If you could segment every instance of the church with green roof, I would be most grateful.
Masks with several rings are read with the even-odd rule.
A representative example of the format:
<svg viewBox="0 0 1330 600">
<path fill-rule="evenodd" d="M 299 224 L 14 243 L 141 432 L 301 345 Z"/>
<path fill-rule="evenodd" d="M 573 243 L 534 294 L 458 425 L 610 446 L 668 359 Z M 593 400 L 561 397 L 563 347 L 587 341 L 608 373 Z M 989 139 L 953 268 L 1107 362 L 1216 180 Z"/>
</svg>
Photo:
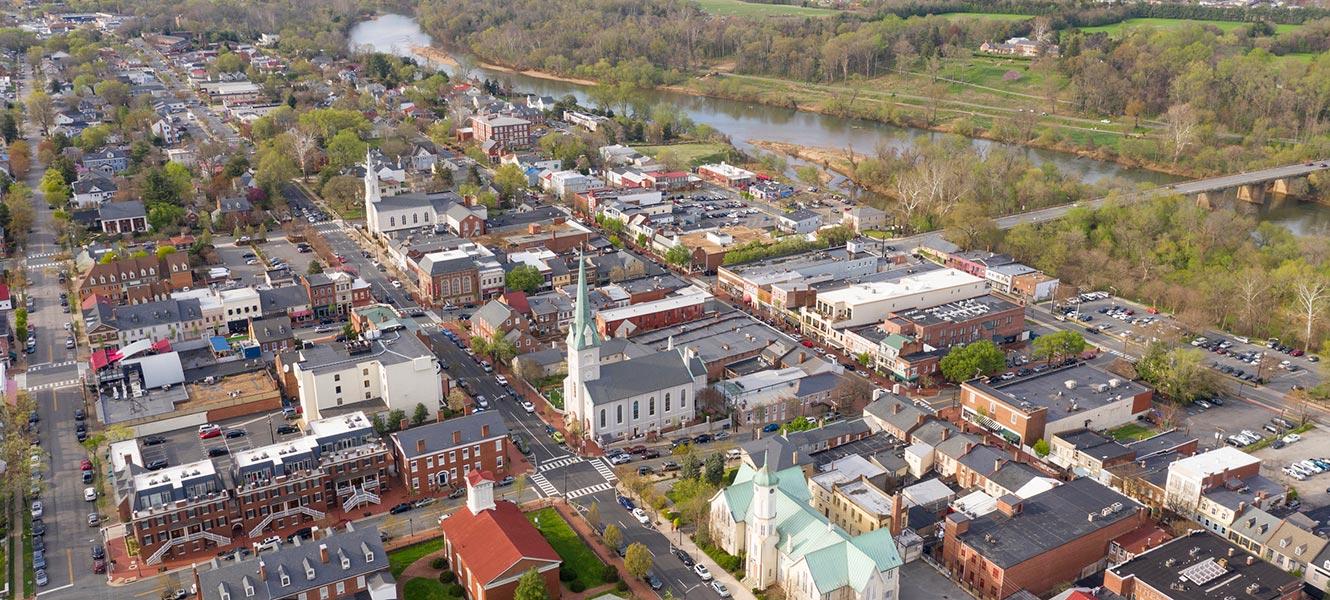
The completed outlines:
<svg viewBox="0 0 1330 600">
<path fill-rule="evenodd" d="M 710 502 L 710 523 L 716 543 L 729 554 L 744 556 L 743 585 L 764 590 L 777 584 L 791 600 L 809 600 L 827 598 L 862 600 L 894 600 L 898 597 L 900 569 L 903 562 L 890 530 L 883 528 L 852 536 L 814 509 L 811 494 L 802 467 L 795 466 L 776 472 L 767 467 L 772 461 L 764 461 L 760 468 L 754 469 L 746 462 L 740 466 L 733 484 L 717 493 Z"/>
</svg>

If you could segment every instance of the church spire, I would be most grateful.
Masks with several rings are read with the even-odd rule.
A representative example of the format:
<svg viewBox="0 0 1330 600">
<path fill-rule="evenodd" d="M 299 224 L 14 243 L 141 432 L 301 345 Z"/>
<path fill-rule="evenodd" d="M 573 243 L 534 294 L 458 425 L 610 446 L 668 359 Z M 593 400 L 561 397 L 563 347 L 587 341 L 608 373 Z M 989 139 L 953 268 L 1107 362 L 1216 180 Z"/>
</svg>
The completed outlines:
<svg viewBox="0 0 1330 600">
<path fill-rule="evenodd" d="M 578 279 L 575 304 L 575 313 L 573 326 L 570 330 L 570 343 L 573 350 L 580 350 L 600 344 L 600 339 L 590 312 L 590 308 L 587 297 L 587 289 L 585 269 L 585 259 L 579 251 L 578 266 Z"/>
<path fill-rule="evenodd" d="M 364 183 L 364 200 L 367 206 L 379 202 L 381 198 L 377 173 L 374 167 L 371 151 L 367 149 L 366 155 Z"/>
</svg>

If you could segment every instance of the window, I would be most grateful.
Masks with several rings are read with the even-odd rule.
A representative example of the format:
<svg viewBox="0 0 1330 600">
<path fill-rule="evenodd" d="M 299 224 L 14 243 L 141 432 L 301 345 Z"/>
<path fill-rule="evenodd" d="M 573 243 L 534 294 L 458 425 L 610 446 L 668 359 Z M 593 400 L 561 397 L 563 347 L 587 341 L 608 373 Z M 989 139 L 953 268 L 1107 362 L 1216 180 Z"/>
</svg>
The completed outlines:
<svg viewBox="0 0 1330 600">
<path fill-rule="evenodd" d="M 342 393 L 342 389 L 340 385 L 339 386 L 335 386 L 335 393 L 340 394 Z"/>
<path fill-rule="evenodd" d="M 320 600 L 327 600 L 329 597 L 329 592 L 327 586 L 323 586 L 319 588 L 319 594 Z"/>
<path fill-rule="evenodd" d="M 623 424 L 623 405 L 616 405 L 616 424 Z"/>
<path fill-rule="evenodd" d="M 639 402 L 634 399 L 632 406 L 632 420 L 639 420 Z"/>
<path fill-rule="evenodd" d="M 495 450 L 499 452 L 503 452 L 503 441 L 504 440 L 500 439 L 495 441 Z"/>
<path fill-rule="evenodd" d="M 504 460 L 503 456 L 499 456 L 497 457 L 496 458 L 496 469 L 502 469 L 504 465 Z"/>
<path fill-rule="evenodd" d="M 668 413 L 671 409 L 671 395 L 667 392 L 664 398 L 664 411 Z"/>
<path fill-rule="evenodd" d="M 606 413 L 605 409 L 601 409 L 599 415 L 599 420 L 601 429 L 602 428 L 606 427 Z"/>
<path fill-rule="evenodd" d="M 336 583 L 336 592 L 339 596 L 345 593 L 345 583 L 340 581 Z"/>
<path fill-rule="evenodd" d="M 686 389 L 681 389 L 680 394 L 679 405 L 681 409 L 686 407 L 686 394 L 687 390 Z"/>
<path fill-rule="evenodd" d="M 390 227 L 393 226 L 395 226 L 395 217 L 390 217 Z"/>
<path fill-rule="evenodd" d="M 654 396 L 649 398 L 648 409 L 648 416 L 655 416 L 655 400 Z"/>
<path fill-rule="evenodd" d="M 334 377 L 334 381 L 340 381 L 340 374 L 335 374 Z"/>
</svg>

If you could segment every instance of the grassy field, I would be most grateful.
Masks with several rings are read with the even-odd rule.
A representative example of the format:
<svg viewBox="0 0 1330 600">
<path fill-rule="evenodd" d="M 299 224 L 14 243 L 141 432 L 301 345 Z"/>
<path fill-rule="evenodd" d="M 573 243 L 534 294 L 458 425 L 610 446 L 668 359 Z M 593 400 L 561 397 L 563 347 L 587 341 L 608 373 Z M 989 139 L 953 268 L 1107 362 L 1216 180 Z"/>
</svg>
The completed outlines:
<svg viewBox="0 0 1330 600">
<path fill-rule="evenodd" d="M 436 539 L 409 546 L 393 551 L 388 554 L 391 573 L 395 578 L 400 577 L 402 572 L 410 565 L 419 560 L 426 555 L 441 550 L 443 546 L 443 538 Z"/>
<path fill-rule="evenodd" d="M 586 589 L 591 589 L 604 583 L 605 565 L 591 549 L 581 539 L 554 508 L 546 508 L 526 515 L 534 523 L 563 561 L 563 567 L 575 573 Z"/>
<path fill-rule="evenodd" d="M 998 13 L 955 12 L 938 15 L 948 19 L 958 20 L 963 19 L 975 19 L 1005 21 L 1021 21 L 1034 18 L 1033 16 L 1029 15 Z"/>
<path fill-rule="evenodd" d="M 1120 35 L 1125 29 L 1144 26 L 1159 28 L 1176 28 L 1192 24 L 1205 25 L 1211 25 L 1223 31 L 1229 32 L 1249 24 L 1235 21 L 1191 20 L 1183 19 L 1149 18 L 1133 18 L 1117 23 L 1100 26 L 1081 28 L 1085 32 L 1104 32 L 1113 36 Z M 1275 33 L 1283 33 L 1297 29 L 1300 25 L 1292 24 L 1275 24 Z"/>
<path fill-rule="evenodd" d="M 725 155 L 726 149 L 724 145 L 716 143 L 685 143 L 681 144 L 646 146 L 635 146 L 634 148 L 640 152 L 649 156 L 659 158 L 659 154 L 663 151 L 667 151 L 673 154 L 682 161 L 692 166 L 718 161 Z"/>
<path fill-rule="evenodd" d="M 448 594 L 444 588 L 443 584 L 436 580 L 423 578 L 414 578 L 409 580 L 404 584 L 403 591 L 406 598 L 410 598 L 414 600 L 456 600 L 456 597 Z"/>
<path fill-rule="evenodd" d="M 718 16 L 760 17 L 816 17 L 831 16 L 841 12 L 835 10 L 788 5 L 747 2 L 740 0 L 697 0 L 697 4 L 707 13 Z"/>
<path fill-rule="evenodd" d="M 1109 435 L 1119 442 L 1131 442 L 1145 439 L 1156 433 L 1151 429 L 1135 423 L 1130 423 L 1109 431 Z"/>
</svg>

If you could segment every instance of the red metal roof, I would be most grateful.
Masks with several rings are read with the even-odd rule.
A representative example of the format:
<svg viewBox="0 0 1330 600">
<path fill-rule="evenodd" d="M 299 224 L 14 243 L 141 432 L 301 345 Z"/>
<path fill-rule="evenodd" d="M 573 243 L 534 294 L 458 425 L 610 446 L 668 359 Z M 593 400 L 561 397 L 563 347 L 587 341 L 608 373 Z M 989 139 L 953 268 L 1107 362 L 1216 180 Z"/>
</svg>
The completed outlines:
<svg viewBox="0 0 1330 600">
<path fill-rule="evenodd" d="M 535 527 L 513 503 L 503 500 L 497 500 L 494 509 L 486 510 L 477 515 L 462 507 L 441 524 L 444 534 L 461 561 L 483 585 L 488 584 L 501 576 L 522 560 L 559 562 L 559 556 Z M 473 470 L 472 477 L 479 472 Z"/>
</svg>

